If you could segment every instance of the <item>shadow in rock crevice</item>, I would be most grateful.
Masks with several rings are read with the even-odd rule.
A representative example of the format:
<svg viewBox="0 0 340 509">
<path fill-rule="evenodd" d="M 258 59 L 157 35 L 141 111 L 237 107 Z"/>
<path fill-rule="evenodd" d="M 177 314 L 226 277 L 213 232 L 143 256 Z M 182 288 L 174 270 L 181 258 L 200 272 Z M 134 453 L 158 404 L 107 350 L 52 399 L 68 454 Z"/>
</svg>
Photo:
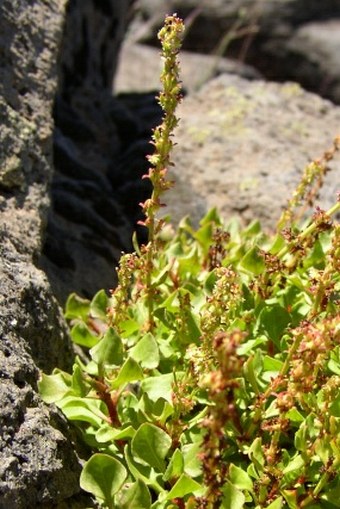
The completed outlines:
<svg viewBox="0 0 340 509">
<path fill-rule="evenodd" d="M 136 223 L 142 216 L 140 203 L 150 196 L 150 183 L 140 178 L 147 170 L 146 156 L 150 151 L 151 129 L 161 120 L 161 111 L 153 94 L 134 94 L 114 97 L 111 91 L 115 65 L 123 32 L 118 25 L 122 20 L 98 2 L 91 0 L 84 1 L 70 0 L 59 59 L 59 83 L 54 105 L 54 174 L 51 186 L 51 202 L 43 252 L 39 263 L 47 275 L 57 298 L 62 305 L 72 291 L 90 299 L 99 290 L 103 288 L 107 291 L 116 285 L 115 270 L 122 252 L 132 251 L 132 234 L 137 229 L 140 241 L 145 241 L 145 233 Z M 129 15 L 127 11 L 123 24 L 127 24 Z M 96 26 L 101 26 L 101 30 L 95 31 Z"/>
</svg>

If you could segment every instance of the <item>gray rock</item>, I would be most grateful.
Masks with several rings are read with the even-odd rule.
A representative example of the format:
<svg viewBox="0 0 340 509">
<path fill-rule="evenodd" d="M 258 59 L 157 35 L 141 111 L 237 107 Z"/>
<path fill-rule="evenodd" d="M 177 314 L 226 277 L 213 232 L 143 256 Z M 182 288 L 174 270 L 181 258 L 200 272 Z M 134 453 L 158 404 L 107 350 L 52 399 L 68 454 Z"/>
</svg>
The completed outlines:
<svg viewBox="0 0 340 509">
<path fill-rule="evenodd" d="M 176 166 L 169 174 L 176 182 L 175 186 L 163 200 L 169 205 L 163 212 L 170 213 L 175 223 L 184 215 L 190 214 L 196 224 L 205 212 L 212 207 L 217 207 L 225 219 L 238 215 L 245 223 L 258 218 L 267 230 L 272 229 L 279 217 L 283 207 L 297 184 L 304 168 L 311 160 L 318 158 L 331 146 L 340 124 L 340 108 L 314 94 L 307 93 L 294 83 L 278 84 L 260 81 L 248 81 L 235 76 L 224 75 L 210 82 L 197 93 L 184 99 L 178 113 L 181 120 L 175 136 L 174 161 Z M 334 204 L 340 185 L 340 157 L 329 165 L 334 169 L 328 176 L 317 205 L 327 208 Z"/>
<path fill-rule="evenodd" d="M 131 40 L 156 44 L 156 32 L 162 24 L 165 14 L 175 12 L 185 19 L 187 27 L 183 49 L 200 53 L 227 56 L 241 63 L 247 63 L 255 68 L 268 79 L 278 81 L 293 80 L 299 82 L 306 88 L 338 102 L 339 79 L 338 64 L 334 67 L 328 66 L 327 62 L 331 63 L 331 54 L 338 52 L 338 33 L 335 28 L 329 31 L 325 38 L 320 32 L 324 29 L 320 26 L 316 35 L 316 27 L 302 28 L 306 24 L 340 20 L 340 5 L 338 0 L 255 0 L 215 0 L 207 2 L 195 0 L 138 0 L 139 11 L 130 34 Z M 320 48 L 316 53 L 326 50 L 328 56 L 322 64 L 320 57 L 316 66 L 310 65 L 314 58 L 309 53 L 311 40 L 314 48 L 320 43 Z M 299 46 L 301 40 L 302 44 L 301 52 Z M 306 41 L 307 36 L 310 42 Z"/>
<path fill-rule="evenodd" d="M 158 49 L 143 44 L 131 43 L 128 39 L 122 47 L 119 64 L 115 80 L 115 92 L 119 93 L 135 91 L 142 92 L 147 92 L 153 90 L 159 90 L 161 86 L 160 79 L 160 69 L 161 63 Z M 200 54 L 187 51 L 181 51 L 180 56 L 181 78 L 182 83 L 185 90 L 190 93 L 198 89 L 210 79 L 226 72 L 232 74 L 236 74 L 251 79 L 260 78 L 260 74 L 254 69 L 239 62 L 217 56 Z"/>
<path fill-rule="evenodd" d="M 49 202 L 48 191 L 52 174 L 52 107 L 56 86 L 57 69 L 56 64 L 63 26 L 65 1 L 61 0 L 33 0 L 28 3 L 24 0 L 4 1 L 0 3 L 0 142 L 1 146 L 0 177 L 0 276 L 1 280 L 0 307 L 0 509 L 23 509 L 61 507 L 65 503 L 68 508 L 91 506 L 89 497 L 78 496 L 80 489 L 78 480 L 85 451 L 79 450 L 76 440 L 59 411 L 44 404 L 37 393 L 37 383 L 41 369 L 48 373 L 56 366 L 67 370 L 71 368 L 74 354 L 62 314 L 46 277 L 37 265 L 41 252 Z"/>
<path fill-rule="evenodd" d="M 296 66 L 296 73 L 299 73 L 299 80 L 308 84 L 312 83 L 314 88 L 322 95 L 327 92 L 336 103 L 340 104 L 340 18 L 327 21 L 314 22 L 302 25 L 298 28 L 287 44 L 287 59 L 294 60 L 300 59 L 301 65 Z"/>
</svg>

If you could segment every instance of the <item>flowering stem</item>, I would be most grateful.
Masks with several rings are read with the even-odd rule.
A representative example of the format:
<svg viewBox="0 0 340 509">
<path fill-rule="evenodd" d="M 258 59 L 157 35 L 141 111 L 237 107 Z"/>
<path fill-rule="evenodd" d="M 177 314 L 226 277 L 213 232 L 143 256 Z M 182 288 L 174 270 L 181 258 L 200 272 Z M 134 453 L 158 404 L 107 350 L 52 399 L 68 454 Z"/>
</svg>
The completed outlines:
<svg viewBox="0 0 340 509">
<path fill-rule="evenodd" d="M 298 238 L 300 242 L 300 243 L 306 238 L 317 230 L 319 223 L 318 221 L 313 221 L 306 229 L 299 234 Z M 326 217 L 330 217 L 335 214 L 340 210 L 340 201 L 337 201 L 325 214 Z M 288 253 L 291 247 L 291 243 L 288 243 L 281 249 L 277 255 L 278 258 L 281 259 Z"/>
<path fill-rule="evenodd" d="M 163 89 L 157 98 L 164 112 L 162 123 L 154 130 L 151 143 L 155 146 L 154 154 L 148 157 L 151 166 L 148 172 L 143 178 L 149 178 L 153 188 L 151 197 L 141 204 L 147 219 L 139 223 L 148 228 L 148 244 L 146 248 L 146 285 L 149 319 L 149 328 L 152 328 L 153 320 L 153 299 L 152 276 L 154 259 L 156 252 L 156 238 L 163 225 L 162 221 L 156 218 L 157 211 L 162 207 L 161 198 L 162 194 L 172 186 L 172 182 L 166 179 L 168 168 L 174 165 L 169 158 L 173 147 L 172 137 L 174 128 L 178 125 L 178 120 L 174 113 L 181 100 L 181 84 L 179 80 L 179 70 L 178 53 L 180 49 L 184 26 L 182 20 L 175 15 L 165 18 L 165 24 L 158 34 L 162 47 L 163 70 L 161 76 Z"/>
</svg>

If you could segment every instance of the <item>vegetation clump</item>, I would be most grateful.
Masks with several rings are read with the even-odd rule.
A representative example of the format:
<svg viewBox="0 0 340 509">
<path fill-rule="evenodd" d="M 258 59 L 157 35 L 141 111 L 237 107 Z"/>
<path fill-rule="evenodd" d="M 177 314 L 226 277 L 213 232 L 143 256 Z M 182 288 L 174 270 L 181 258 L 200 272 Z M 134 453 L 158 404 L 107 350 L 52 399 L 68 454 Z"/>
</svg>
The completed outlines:
<svg viewBox="0 0 340 509">
<path fill-rule="evenodd" d="M 55 403 L 75 426 L 94 453 L 85 464 L 80 479 L 81 487 L 94 495 L 102 507 L 122 509 L 265 509 L 334 509 L 339 507 L 340 489 L 340 341 L 339 315 L 340 285 L 340 227 L 331 219 L 340 208 L 339 200 L 328 212 L 317 209 L 310 222 L 299 228 L 296 221 L 296 208 L 314 199 L 328 162 L 340 147 L 340 139 L 324 157 L 308 166 L 297 190 L 280 220 L 274 236 L 265 235 L 257 220 L 242 230 L 235 220 L 225 225 L 216 210 L 211 210 L 201 221 L 198 229 L 193 228 L 188 218 L 183 219 L 175 232 L 164 220 L 157 219 L 163 193 L 171 186 L 165 175 L 171 163 L 172 133 L 177 123 L 174 111 L 180 99 L 177 56 L 183 30 L 182 21 L 174 15 L 168 17 L 160 33 L 164 58 L 163 91 L 159 97 L 164 113 L 163 122 L 153 133 L 154 154 L 150 158 L 149 178 L 153 186 L 152 196 L 143 205 L 150 240 L 134 252 L 123 256 L 118 271 L 118 286 L 109 296 L 102 290 L 90 301 L 71 294 L 66 305 L 66 316 L 72 326 L 71 335 L 74 342 L 84 348 L 85 356 L 77 357 L 72 374 L 55 369 L 52 375 L 42 375 L 40 390 L 45 402 Z"/>
</svg>

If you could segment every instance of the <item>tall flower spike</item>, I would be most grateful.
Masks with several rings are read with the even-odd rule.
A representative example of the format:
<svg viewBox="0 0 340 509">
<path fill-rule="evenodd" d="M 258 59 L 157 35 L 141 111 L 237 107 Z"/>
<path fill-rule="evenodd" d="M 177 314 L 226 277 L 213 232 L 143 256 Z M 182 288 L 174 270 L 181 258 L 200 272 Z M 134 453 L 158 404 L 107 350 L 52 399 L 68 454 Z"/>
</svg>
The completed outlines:
<svg viewBox="0 0 340 509">
<path fill-rule="evenodd" d="M 156 220 L 156 214 L 162 205 L 160 198 L 163 193 L 172 186 L 172 182 L 166 178 L 168 168 L 173 165 L 170 159 L 171 151 L 173 147 L 172 137 L 174 128 L 178 125 L 178 120 L 175 114 L 175 109 L 180 102 L 182 97 L 181 92 L 181 84 L 179 78 L 179 68 L 178 53 L 180 49 L 184 28 L 183 21 L 174 14 L 165 18 L 165 24 L 158 34 L 162 47 L 163 70 L 161 76 L 161 81 L 163 88 L 158 97 L 159 104 L 160 104 L 164 113 L 161 125 L 155 128 L 153 133 L 151 142 L 155 148 L 153 155 L 147 157 L 151 165 L 148 174 L 143 177 L 150 179 L 153 187 L 151 198 L 142 205 L 146 218 L 144 224 L 148 228 L 149 242 L 153 242 L 156 234 L 159 232 L 162 222 Z"/>
<path fill-rule="evenodd" d="M 178 53 L 180 49 L 184 27 L 183 21 L 175 15 L 167 16 L 163 27 L 157 35 L 161 42 L 162 51 L 163 69 L 161 76 L 161 81 L 163 88 L 158 97 L 159 102 L 164 113 L 162 123 L 154 129 L 151 142 L 155 149 L 153 155 L 147 157 L 151 165 L 148 172 L 143 178 L 149 178 L 153 188 L 151 197 L 141 204 L 146 219 L 139 223 L 148 228 L 148 243 L 145 247 L 146 261 L 145 287 L 149 318 L 146 329 L 152 330 L 154 326 L 154 319 L 153 314 L 155 289 L 152 284 L 152 274 L 157 248 L 157 235 L 160 231 L 164 222 L 156 218 L 157 211 L 163 206 L 161 199 L 162 194 L 173 185 L 166 177 L 168 169 L 172 164 L 170 157 L 173 146 L 172 138 L 174 129 L 178 123 L 175 111 L 182 98 L 181 91 L 181 84 L 179 78 L 179 68 Z"/>
</svg>

